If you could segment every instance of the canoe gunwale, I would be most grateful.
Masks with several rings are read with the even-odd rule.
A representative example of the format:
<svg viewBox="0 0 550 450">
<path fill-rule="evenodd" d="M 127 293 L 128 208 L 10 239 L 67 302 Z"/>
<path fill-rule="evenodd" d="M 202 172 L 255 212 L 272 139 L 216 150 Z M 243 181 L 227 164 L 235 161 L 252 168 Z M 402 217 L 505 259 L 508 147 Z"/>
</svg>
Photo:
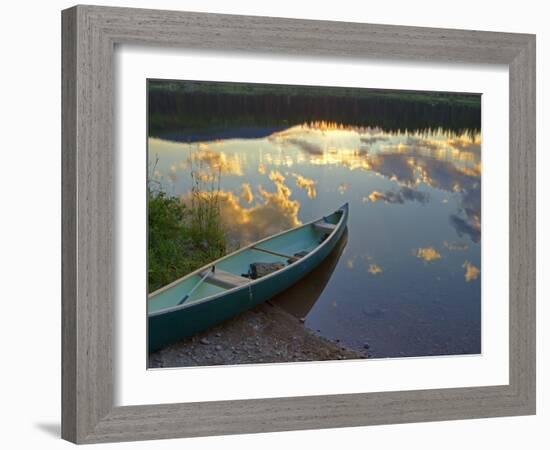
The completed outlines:
<svg viewBox="0 0 550 450">
<path fill-rule="evenodd" d="M 241 290 L 248 289 L 257 284 L 297 266 L 302 264 L 315 255 L 325 246 L 331 241 L 330 237 L 340 229 L 347 222 L 348 210 L 348 202 L 338 208 L 332 214 L 342 211 L 342 215 L 334 228 L 324 240 L 305 256 L 293 263 L 288 265 L 283 268 L 265 276 L 254 280 L 251 279 L 248 283 L 228 289 L 222 292 L 216 293 L 193 302 L 180 305 L 176 305 L 156 311 L 148 313 L 148 317 L 152 317 L 170 313 L 195 306 L 202 303 L 215 300 L 219 297 Z M 310 226 L 322 219 L 321 217 L 304 224 L 267 237 L 259 241 L 253 243 L 202 267 L 180 278 L 148 295 L 148 300 L 166 290 L 176 285 L 186 278 L 197 275 L 220 262 L 240 252 L 251 249 L 256 246 L 264 242 L 293 231 Z"/>
</svg>

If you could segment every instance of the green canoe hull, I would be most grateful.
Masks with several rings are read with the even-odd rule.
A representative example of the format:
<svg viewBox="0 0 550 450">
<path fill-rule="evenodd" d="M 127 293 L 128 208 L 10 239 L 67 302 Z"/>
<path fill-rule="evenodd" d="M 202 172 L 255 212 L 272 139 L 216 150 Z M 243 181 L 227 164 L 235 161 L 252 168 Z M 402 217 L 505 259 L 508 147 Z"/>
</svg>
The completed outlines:
<svg viewBox="0 0 550 450">
<path fill-rule="evenodd" d="M 154 314 L 148 314 L 148 352 L 152 353 L 171 343 L 196 334 L 270 299 L 293 285 L 319 265 L 331 252 L 342 236 L 346 228 L 347 216 L 347 205 L 342 208 L 342 217 L 333 232 L 308 256 L 280 270 L 241 287 L 232 289 L 204 301 L 199 301 L 182 308 L 177 308 Z"/>
</svg>

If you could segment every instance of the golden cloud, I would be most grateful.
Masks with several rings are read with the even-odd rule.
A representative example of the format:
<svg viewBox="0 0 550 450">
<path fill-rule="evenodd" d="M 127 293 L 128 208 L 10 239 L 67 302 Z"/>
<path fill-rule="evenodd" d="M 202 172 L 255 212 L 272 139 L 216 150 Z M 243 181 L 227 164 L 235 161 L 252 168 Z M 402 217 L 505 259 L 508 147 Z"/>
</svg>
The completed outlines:
<svg viewBox="0 0 550 450">
<path fill-rule="evenodd" d="M 249 204 L 255 202 L 252 188 L 249 183 L 243 183 L 239 194 L 224 190 L 216 190 L 212 193 L 204 192 L 204 196 L 214 196 L 219 205 L 223 226 L 228 238 L 241 247 L 263 238 L 297 226 L 302 222 L 297 218 L 300 207 L 300 201 L 290 199 L 292 191 L 285 183 L 285 177 L 277 171 L 272 171 L 269 178 L 275 183 L 275 191 L 269 191 L 261 185 L 257 185 L 258 201 L 249 207 L 242 206 L 240 199 Z M 190 199 L 189 193 L 180 197 L 184 203 L 188 204 Z"/>
<path fill-rule="evenodd" d="M 296 185 L 301 188 L 306 190 L 308 196 L 311 200 L 317 196 L 316 183 L 313 179 L 310 179 L 296 173 L 292 173 L 296 180 Z"/>
<path fill-rule="evenodd" d="M 384 195 L 382 192 L 376 191 L 374 191 L 366 197 L 363 197 L 363 202 L 367 203 L 369 201 L 374 203 L 380 200 L 384 199 Z"/>
<path fill-rule="evenodd" d="M 241 246 L 246 245 L 273 234 L 298 226 L 302 222 L 297 218 L 300 207 L 299 201 L 290 199 L 292 192 L 284 183 L 284 177 L 280 174 L 274 173 L 273 177 L 276 187 L 274 192 L 269 191 L 259 185 L 258 190 L 261 200 L 250 207 L 245 207 L 241 204 L 237 195 L 230 191 L 221 190 L 218 194 L 221 215 L 228 237 Z M 253 200 L 252 189 L 245 182 L 242 186 L 241 196 L 246 201 Z"/>
<path fill-rule="evenodd" d="M 249 183 L 243 183 L 241 186 L 242 191 L 241 194 L 241 198 L 247 203 L 252 203 L 253 199 L 253 195 L 251 187 Z"/>
<path fill-rule="evenodd" d="M 466 282 L 469 282 L 477 279 L 480 273 L 480 269 L 468 261 L 466 260 L 462 266 L 462 267 L 466 269 L 465 274 L 465 278 Z"/>
<path fill-rule="evenodd" d="M 201 144 L 198 151 L 192 152 L 189 158 L 191 162 L 197 164 L 200 171 L 203 165 L 207 166 L 209 170 L 218 171 L 222 174 L 241 175 L 243 174 L 240 162 L 236 155 L 228 155 L 223 152 L 210 150 L 206 144 Z"/>
<path fill-rule="evenodd" d="M 283 175 L 283 174 L 276 170 L 272 170 L 267 177 L 277 185 L 280 184 L 284 184 L 285 178 Z"/>
<path fill-rule="evenodd" d="M 426 247 L 424 248 L 418 248 L 416 251 L 416 256 L 419 258 L 424 260 L 428 262 L 436 260 L 441 258 L 441 254 L 433 247 Z"/>
<path fill-rule="evenodd" d="M 309 160 L 312 165 L 340 165 L 351 170 L 361 169 L 366 170 L 372 170 L 370 159 L 366 157 L 360 151 L 353 149 L 337 148 L 339 149 L 332 149 L 319 155 L 309 155 Z"/>
<path fill-rule="evenodd" d="M 372 275 L 376 275 L 383 272 L 383 270 L 379 265 L 375 264 L 370 264 L 368 268 L 368 272 L 372 274 Z"/>
</svg>

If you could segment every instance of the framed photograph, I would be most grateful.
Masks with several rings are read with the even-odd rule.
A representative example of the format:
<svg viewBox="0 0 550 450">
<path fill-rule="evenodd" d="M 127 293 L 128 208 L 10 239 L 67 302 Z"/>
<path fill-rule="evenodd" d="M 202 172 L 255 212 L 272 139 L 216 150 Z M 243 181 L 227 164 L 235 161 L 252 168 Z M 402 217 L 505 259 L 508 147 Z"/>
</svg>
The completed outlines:
<svg viewBox="0 0 550 450">
<path fill-rule="evenodd" d="M 481 354 L 481 94 L 473 94 L 330 87 L 193 81 L 148 79 L 148 175 L 147 179 L 148 233 L 148 346 L 150 367 L 196 366 L 230 364 L 474 354 Z"/>
<path fill-rule="evenodd" d="M 62 436 L 77 443 L 167 438 L 535 414 L 535 39 L 533 35 L 86 6 L 76 6 L 62 12 L 63 146 L 63 299 Z"/>
</svg>

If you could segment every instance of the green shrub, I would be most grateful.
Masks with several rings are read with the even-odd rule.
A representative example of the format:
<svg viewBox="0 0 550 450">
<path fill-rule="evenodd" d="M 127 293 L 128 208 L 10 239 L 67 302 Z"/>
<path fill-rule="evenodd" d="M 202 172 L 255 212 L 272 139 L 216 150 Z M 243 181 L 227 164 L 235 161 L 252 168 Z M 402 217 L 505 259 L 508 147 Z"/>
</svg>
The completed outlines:
<svg viewBox="0 0 550 450">
<path fill-rule="evenodd" d="M 197 195 L 191 206 L 186 206 L 179 197 L 169 196 L 159 190 L 154 191 L 149 190 L 148 195 L 148 291 L 151 292 L 179 278 L 224 255 L 226 250 L 225 239 L 220 221 L 219 206 L 215 206 L 212 199 L 205 194 L 204 198 L 210 202 L 205 205 L 201 195 Z"/>
</svg>

